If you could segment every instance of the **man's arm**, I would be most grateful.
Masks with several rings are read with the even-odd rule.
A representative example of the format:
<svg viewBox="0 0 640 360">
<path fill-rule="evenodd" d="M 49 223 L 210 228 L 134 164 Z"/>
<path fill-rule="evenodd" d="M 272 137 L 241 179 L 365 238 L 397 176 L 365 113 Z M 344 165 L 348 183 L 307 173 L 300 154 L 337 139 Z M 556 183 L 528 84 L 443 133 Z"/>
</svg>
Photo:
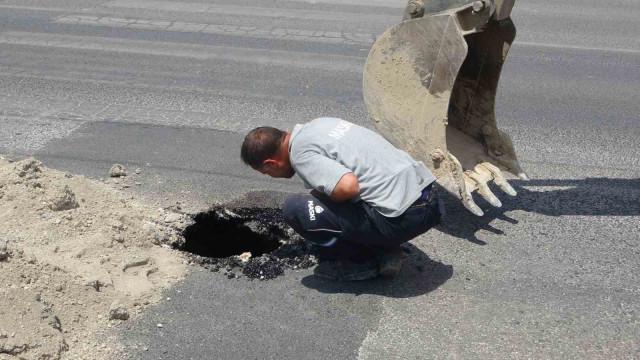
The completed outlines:
<svg viewBox="0 0 640 360">
<path fill-rule="evenodd" d="M 335 202 L 341 203 L 354 198 L 360 193 L 360 189 L 358 181 L 356 176 L 351 172 L 350 172 L 343 175 L 334 188 L 330 196 L 330 199 Z"/>
<path fill-rule="evenodd" d="M 314 189 L 323 196 L 328 198 L 334 202 L 344 202 L 359 195 L 360 189 L 357 178 L 352 171 L 336 161 L 316 151 L 308 150 L 292 158 L 291 163 L 295 164 L 296 172 L 304 182 L 306 187 Z"/>
</svg>

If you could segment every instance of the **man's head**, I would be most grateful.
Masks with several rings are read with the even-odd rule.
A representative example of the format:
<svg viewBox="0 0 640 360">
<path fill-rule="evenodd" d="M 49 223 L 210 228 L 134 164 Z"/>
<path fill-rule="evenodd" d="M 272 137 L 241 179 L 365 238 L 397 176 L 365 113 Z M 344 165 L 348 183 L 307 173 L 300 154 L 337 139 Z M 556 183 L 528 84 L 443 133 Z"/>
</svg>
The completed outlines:
<svg viewBox="0 0 640 360">
<path fill-rule="evenodd" d="M 288 144 L 290 134 L 272 127 L 258 127 L 247 134 L 241 148 L 241 157 L 244 163 L 250 166 L 255 170 L 275 178 L 290 178 L 296 173 L 291 165 L 289 158 Z"/>
</svg>

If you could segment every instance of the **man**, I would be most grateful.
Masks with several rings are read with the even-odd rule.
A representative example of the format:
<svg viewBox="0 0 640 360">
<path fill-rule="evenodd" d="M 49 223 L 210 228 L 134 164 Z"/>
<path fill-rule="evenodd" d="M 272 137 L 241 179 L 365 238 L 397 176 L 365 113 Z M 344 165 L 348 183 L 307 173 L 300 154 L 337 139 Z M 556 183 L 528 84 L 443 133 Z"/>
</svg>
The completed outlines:
<svg viewBox="0 0 640 360">
<path fill-rule="evenodd" d="M 241 155 L 243 161 L 255 170 L 275 178 L 290 178 L 297 173 L 311 193 L 290 196 L 286 200 L 283 210 L 284 219 L 294 230 L 317 247 L 320 261 L 314 272 L 316 276 L 334 280 L 350 281 L 371 279 L 379 275 L 389 278 L 398 274 L 402 259 L 401 245 L 443 221 L 444 211 L 441 201 L 434 196 L 431 188 L 435 178 L 422 162 L 416 162 L 406 153 L 396 148 L 375 132 L 337 118 L 320 118 L 303 125 L 297 124 L 290 134 L 271 127 L 259 127 L 249 133 L 242 144 Z"/>
</svg>

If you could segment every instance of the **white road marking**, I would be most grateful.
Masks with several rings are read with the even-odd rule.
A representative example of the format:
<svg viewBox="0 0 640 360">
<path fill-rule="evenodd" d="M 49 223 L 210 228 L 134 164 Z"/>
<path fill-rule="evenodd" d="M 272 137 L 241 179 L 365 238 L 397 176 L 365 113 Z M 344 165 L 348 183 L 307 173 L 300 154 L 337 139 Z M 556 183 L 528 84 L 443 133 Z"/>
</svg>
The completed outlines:
<svg viewBox="0 0 640 360">
<path fill-rule="evenodd" d="M 352 22 L 355 20 L 360 20 L 364 17 L 371 22 L 376 23 L 395 23 L 399 21 L 398 16 L 384 15 L 350 13 L 339 11 L 334 12 L 314 10 L 264 7 L 232 5 L 210 4 L 186 2 L 177 2 L 157 0 L 118 0 L 102 5 L 104 7 L 110 7 L 153 10 L 216 14 L 223 15 L 281 18 L 303 20 L 324 20 Z"/>
<path fill-rule="evenodd" d="M 322 31 L 282 28 L 265 28 L 249 26 L 228 25 L 222 24 L 190 23 L 175 21 L 162 21 L 143 19 L 107 17 L 103 17 L 75 14 L 63 16 L 54 20 L 55 23 L 78 25 L 110 27 L 134 29 L 145 29 L 163 31 L 201 33 L 258 38 L 291 40 L 335 44 L 372 44 L 375 36 L 371 34 L 330 31 Z"/>
<path fill-rule="evenodd" d="M 186 43 L 165 42 L 84 36 L 22 32 L 5 32 L 0 34 L 0 44 L 7 44 L 37 46 L 84 50 L 107 51 L 192 58 L 204 60 L 230 60 L 239 62 L 290 66 L 337 71 L 348 71 L 362 73 L 365 59 L 361 57 L 353 56 L 277 50 L 239 48 L 226 46 L 201 45 Z"/>
<path fill-rule="evenodd" d="M 625 53 L 636 54 L 640 53 L 640 50 L 636 49 L 612 48 L 592 47 L 578 46 L 558 44 L 547 43 L 527 42 L 520 42 L 516 41 L 513 45 L 519 46 L 540 47 L 544 47 L 562 49 L 582 50 L 587 51 L 617 52 Z"/>
<path fill-rule="evenodd" d="M 348 5 L 363 6 L 380 7 L 391 8 L 404 9 L 408 2 L 407 0 L 290 0 L 288 1 L 296 2 L 314 4 L 325 4 Z"/>
</svg>

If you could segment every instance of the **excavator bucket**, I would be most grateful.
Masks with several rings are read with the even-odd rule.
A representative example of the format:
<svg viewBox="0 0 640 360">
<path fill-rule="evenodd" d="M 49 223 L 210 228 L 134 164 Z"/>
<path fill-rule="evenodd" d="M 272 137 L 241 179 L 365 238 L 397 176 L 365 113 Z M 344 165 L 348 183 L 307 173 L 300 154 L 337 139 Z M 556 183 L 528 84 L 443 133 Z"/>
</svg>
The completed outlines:
<svg viewBox="0 0 640 360">
<path fill-rule="evenodd" d="M 475 192 L 494 206 L 501 207 L 501 202 L 487 184 L 492 182 L 508 195 L 515 196 L 516 192 L 501 173 L 505 171 L 526 180 L 527 176 L 519 165 L 510 136 L 498 129 L 495 118 L 495 98 L 500 72 L 508 51 L 515 37 L 515 28 L 509 16 L 515 0 L 484 0 L 471 2 L 458 0 L 433 1 L 427 6 L 420 0 L 410 0 L 403 21 L 382 34 L 373 45 L 366 62 L 363 79 L 364 100 L 375 127 L 390 142 L 430 168 L 443 188 L 461 200 L 467 209 L 479 216 L 484 214 L 471 195 Z"/>
</svg>

